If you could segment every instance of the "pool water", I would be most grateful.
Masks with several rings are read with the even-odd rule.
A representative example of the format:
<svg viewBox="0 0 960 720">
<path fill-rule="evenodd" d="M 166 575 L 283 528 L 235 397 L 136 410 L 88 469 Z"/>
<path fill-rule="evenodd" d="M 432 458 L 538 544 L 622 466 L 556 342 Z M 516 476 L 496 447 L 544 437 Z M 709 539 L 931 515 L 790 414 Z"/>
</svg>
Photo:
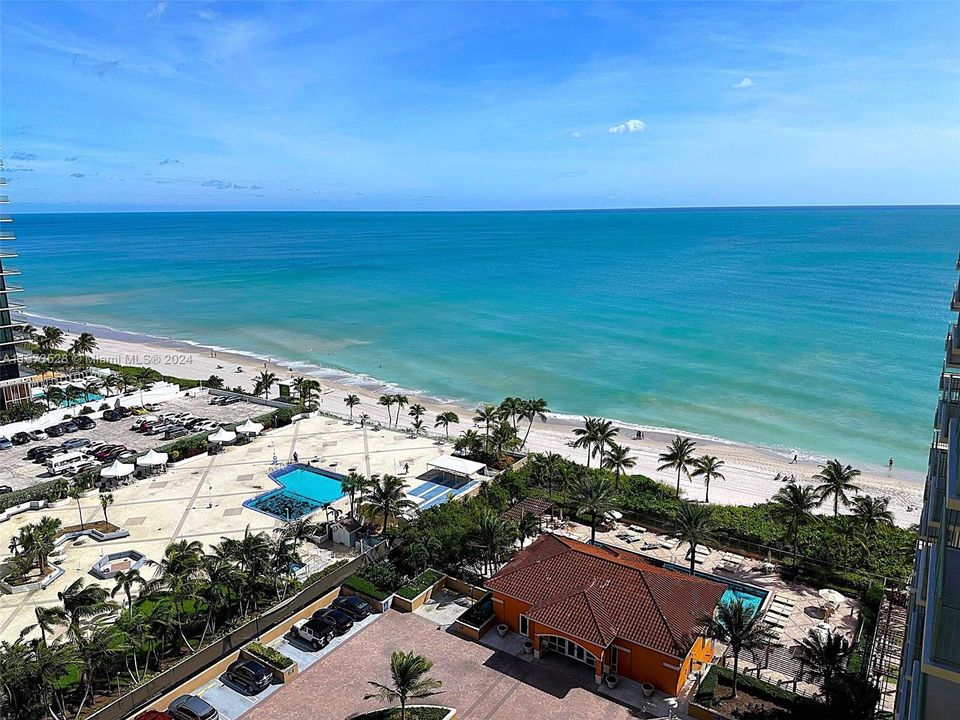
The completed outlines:
<svg viewBox="0 0 960 720">
<path fill-rule="evenodd" d="M 243 503 L 247 507 L 282 520 L 294 520 L 309 514 L 344 496 L 341 487 L 341 482 L 345 476 L 317 468 L 308 467 L 303 465 L 290 465 L 268 474 L 281 488 L 259 495 Z"/>
<path fill-rule="evenodd" d="M 736 600 L 741 600 L 745 606 L 756 613 L 760 607 L 764 598 L 752 592 L 728 586 L 721 599 L 721 604 L 727 604 Z"/>
<path fill-rule="evenodd" d="M 766 590 L 734 582 L 722 577 L 701 571 L 697 571 L 695 575 L 727 586 L 726 590 L 719 601 L 724 604 L 737 600 L 741 600 L 745 606 L 750 608 L 756 613 L 760 608 L 769 593 Z M 663 566 L 680 572 L 689 573 L 687 568 L 664 561 Z"/>
</svg>

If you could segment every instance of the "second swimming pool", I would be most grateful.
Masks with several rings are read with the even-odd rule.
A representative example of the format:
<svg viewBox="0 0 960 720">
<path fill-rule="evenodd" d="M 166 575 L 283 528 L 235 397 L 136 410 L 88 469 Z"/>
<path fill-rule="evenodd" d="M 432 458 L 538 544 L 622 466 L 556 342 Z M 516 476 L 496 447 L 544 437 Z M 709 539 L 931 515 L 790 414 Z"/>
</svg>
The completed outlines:
<svg viewBox="0 0 960 720">
<path fill-rule="evenodd" d="M 339 499 L 344 496 L 341 485 L 344 475 L 317 468 L 294 464 L 268 473 L 270 477 L 282 487 L 263 494 L 244 502 L 245 506 L 276 518 L 289 521 L 305 516 Z"/>
</svg>

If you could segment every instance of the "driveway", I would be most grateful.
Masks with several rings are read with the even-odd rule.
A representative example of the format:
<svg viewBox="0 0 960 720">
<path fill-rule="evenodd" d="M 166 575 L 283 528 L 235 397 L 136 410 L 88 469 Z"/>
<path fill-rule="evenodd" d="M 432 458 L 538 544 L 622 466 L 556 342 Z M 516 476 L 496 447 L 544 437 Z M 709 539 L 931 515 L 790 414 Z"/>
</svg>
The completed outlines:
<svg viewBox="0 0 960 720">
<path fill-rule="evenodd" d="M 377 702 L 363 700 L 363 695 L 372 689 L 366 681 L 389 682 L 389 655 L 394 650 L 416 651 L 435 662 L 431 676 L 443 681 L 443 693 L 424 702 L 456 707 L 460 720 L 531 720 L 535 719 L 624 720 L 643 716 L 594 693 L 591 671 L 549 661 L 527 662 L 454 635 L 418 614 L 388 611 L 384 616 L 317 661 L 290 685 L 275 692 L 243 715 L 243 720 L 338 720 L 360 711 L 377 709 Z"/>
</svg>

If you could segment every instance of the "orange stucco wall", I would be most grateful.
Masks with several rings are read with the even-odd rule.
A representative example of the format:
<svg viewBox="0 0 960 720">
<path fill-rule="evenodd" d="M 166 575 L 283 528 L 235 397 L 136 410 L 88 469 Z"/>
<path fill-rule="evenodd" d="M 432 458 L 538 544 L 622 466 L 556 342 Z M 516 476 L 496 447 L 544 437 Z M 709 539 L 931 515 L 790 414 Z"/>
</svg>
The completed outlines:
<svg viewBox="0 0 960 720">
<path fill-rule="evenodd" d="M 711 662 L 713 655 L 712 642 L 699 637 L 686 657 L 681 660 L 623 639 L 616 639 L 613 644 L 618 647 L 618 663 L 617 674 L 639 682 L 650 682 L 660 690 L 671 695 L 678 693 L 689 673 L 698 669 L 699 664 Z M 493 592 L 493 609 L 498 623 L 505 623 L 513 632 L 519 632 L 519 615 L 529 609 L 529 604 Z M 538 634 L 558 635 L 573 640 L 599 658 L 604 649 L 562 632 L 531 622 L 529 630 L 536 650 L 539 650 Z M 607 648 L 602 660 L 606 666 L 611 662 L 611 651 Z"/>
</svg>

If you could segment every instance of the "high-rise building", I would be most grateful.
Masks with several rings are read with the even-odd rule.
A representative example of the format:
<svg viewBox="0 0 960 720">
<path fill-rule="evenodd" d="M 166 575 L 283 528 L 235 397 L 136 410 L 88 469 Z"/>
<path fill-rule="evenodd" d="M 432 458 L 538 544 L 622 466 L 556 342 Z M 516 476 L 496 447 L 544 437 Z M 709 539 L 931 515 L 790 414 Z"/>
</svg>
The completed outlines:
<svg viewBox="0 0 960 720">
<path fill-rule="evenodd" d="M 960 717 L 960 316 L 948 328 L 945 347 L 945 360 L 940 380 L 940 396 L 934 420 L 934 435 L 930 450 L 923 511 L 921 515 L 915 570 L 911 585 L 908 623 L 903 650 L 896 708 L 897 720 L 945 720 Z M 951 310 L 960 314 L 960 282 L 951 299 Z"/>
<path fill-rule="evenodd" d="M 13 220 L 7 213 L 10 198 L 5 194 L 6 186 L 6 179 L 0 175 L 0 408 L 30 399 L 30 389 L 29 384 L 17 381 L 20 376 L 16 345 L 24 340 L 16 338 L 15 331 L 19 326 L 11 316 L 11 311 L 21 310 L 24 306 L 13 299 L 22 291 L 22 287 L 12 282 L 21 272 L 17 269 L 10 266 L 8 261 L 18 257 L 11 244 L 16 238 L 12 230 Z M 3 169 L 3 163 L 0 159 L 0 174 Z"/>
</svg>

